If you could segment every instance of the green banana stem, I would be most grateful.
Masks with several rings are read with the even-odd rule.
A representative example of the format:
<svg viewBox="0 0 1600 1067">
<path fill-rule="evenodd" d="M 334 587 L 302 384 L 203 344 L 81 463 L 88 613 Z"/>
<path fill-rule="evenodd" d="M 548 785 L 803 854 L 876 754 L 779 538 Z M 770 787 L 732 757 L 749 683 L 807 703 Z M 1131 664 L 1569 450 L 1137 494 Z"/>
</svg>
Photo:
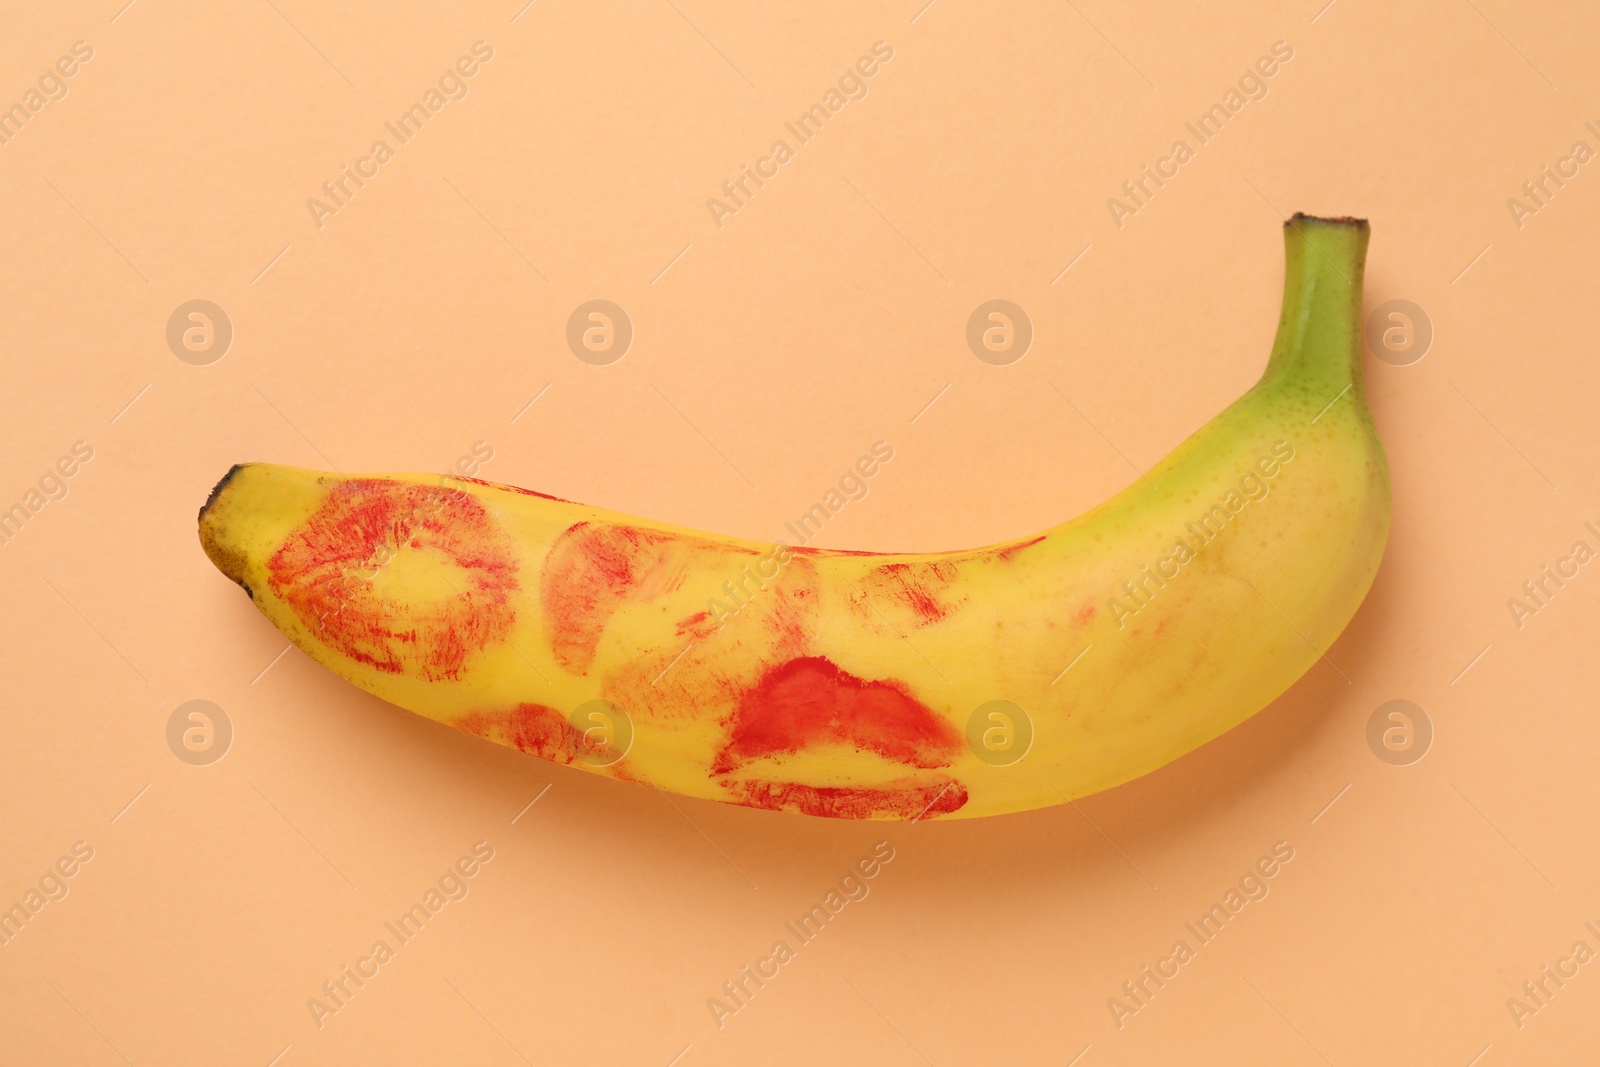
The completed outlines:
<svg viewBox="0 0 1600 1067">
<path fill-rule="evenodd" d="M 1279 386 L 1305 392 L 1307 401 L 1316 400 L 1319 406 L 1348 388 L 1362 400 L 1360 322 L 1364 265 L 1370 230 L 1367 220 L 1350 218 L 1321 218 L 1297 214 L 1284 224 L 1286 258 L 1285 291 L 1280 322 L 1271 357 L 1257 388 Z"/>
</svg>

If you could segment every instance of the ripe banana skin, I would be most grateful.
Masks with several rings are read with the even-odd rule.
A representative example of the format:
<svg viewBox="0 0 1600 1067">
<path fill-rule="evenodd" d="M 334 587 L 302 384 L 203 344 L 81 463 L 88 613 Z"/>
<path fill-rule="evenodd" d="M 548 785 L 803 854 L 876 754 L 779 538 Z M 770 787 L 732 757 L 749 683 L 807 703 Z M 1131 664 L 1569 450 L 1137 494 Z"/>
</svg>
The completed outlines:
<svg viewBox="0 0 1600 1067">
<path fill-rule="evenodd" d="M 1359 324 L 1367 222 L 1297 216 L 1284 227 L 1288 267 L 1278 336 L 1261 381 L 1132 485 L 1092 511 L 1038 535 L 967 551 L 894 555 L 776 546 L 702 533 L 488 482 L 426 475 L 337 475 L 261 463 L 235 466 L 213 490 L 198 519 L 206 554 L 305 653 L 351 682 L 398 706 L 543 758 L 685 795 L 820 816 L 906 820 L 994 815 L 1064 802 L 1143 775 L 1228 730 L 1273 700 L 1313 665 L 1349 622 L 1375 578 L 1390 524 L 1387 463 L 1362 391 Z"/>
</svg>

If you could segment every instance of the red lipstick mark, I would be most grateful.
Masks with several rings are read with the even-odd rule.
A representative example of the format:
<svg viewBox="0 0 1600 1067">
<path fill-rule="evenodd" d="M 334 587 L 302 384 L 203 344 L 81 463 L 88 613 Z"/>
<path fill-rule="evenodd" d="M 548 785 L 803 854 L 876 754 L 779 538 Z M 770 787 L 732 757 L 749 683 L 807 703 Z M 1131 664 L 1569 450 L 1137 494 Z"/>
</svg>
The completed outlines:
<svg viewBox="0 0 1600 1067">
<path fill-rule="evenodd" d="M 790 810 L 813 816 L 852 819 L 884 817 L 912 820 L 954 812 L 963 807 L 969 798 L 966 789 L 953 779 L 926 783 L 908 781 L 877 788 L 817 787 L 796 783 L 750 782 L 737 783 L 733 789 L 738 804 L 775 810 Z"/>
<path fill-rule="evenodd" d="M 270 585 L 314 633 L 351 658 L 389 673 L 406 673 L 432 681 L 458 678 L 470 656 L 506 639 L 516 616 L 509 597 L 518 591 L 512 547 L 482 505 L 465 492 L 382 479 L 358 479 L 334 485 L 319 508 L 290 535 L 268 563 Z M 383 592 L 382 572 L 399 555 L 413 551 L 441 553 L 458 568 L 455 593 L 429 601 Z"/>
<path fill-rule="evenodd" d="M 725 776 L 751 760 L 796 753 L 819 746 L 845 744 L 924 771 L 949 765 L 962 740 L 957 729 L 892 680 L 869 681 L 847 673 L 826 658 L 810 656 L 792 659 L 771 670 L 742 696 L 730 723 L 729 740 L 712 765 L 713 774 Z M 882 784 L 829 786 L 761 779 L 724 782 L 738 804 L 837 818 L 915 818 L 958 811 L 968 800 L 966 788 L 945 774 L 919 774 Z"/>
<path fill-rule="evenodd" d="M 789 561 L 782 574 L 732 615 L 715 616 L 709 611 L 695 612 L 675 621 L 675 637 L 665 637 L 653 648 L 646 649 L 608 669 L 601 678 L 601 697 L 652 721 L 731 721 L 743 697 L 759 684 L 772 665 L 808 655 L 811 638 L 818 631 L 819 587 L 815 565 L 799 557 Z M 733 569 L 725 555 L 698 561 L 695 574 Z M 731 560 L 741 564 L 748 556 Z"/>
<path fill-rule="evenodd" d="M 559 664 L 574 673 L 585 674 L 593 662 L 602 633 L 615 612 L 627 601 L 645 602 L 674 592 L 684 583 L 693 562 L 711 550 L 722 556 L 756 554 L 743 549 L 725 548 L 697 538 L 629 526 L 579 522 L 562 533 L 547 554 L 541 576 L 541 605 L 551 625 L 552 654 Z"/>
<path fill-rule="evenodd" d="M 641 599 L 675 590 L 685 577 L 686 568 L 667 566 L 672 536 L 629 526 L 594 525 L 583 521 L 564 530 L 547 555 L 541 577 L 541 603 L 552 628 L 552 652 L 559 665 L 582 675 L 590 667 L 606 623 L 623 601 L 637 594 Z"/>
<path fill-rule="evenodd" d="M 796 752 L 815 745 L 845 743 L 907 765 L 923 768 L 947 766 L 961 739 L 955 728 L 892 681 L 867 681 L 843 671 L 824 657 L 804 657 L 791 660 L 770 671 L 741 701 L 734 717 L 729 742 L 719 755 L 713 770 L 722 774 L 751 759 Z"/>
<path fill-rule="evenodd" d="M 554 709 L 544 705 L 524 703 L 508 711 L 469 713 L 452 723 L 456 728 L 502 745 L 552 761 L 571 765 L 584 756 L 588 750 L 584 735 Z"/>
<path fill-rule="evenodd" d="M 885 600 L 907 607 L 919 625 L 926 625 L 944 619 L 963 604 L 964 600 L 951 599 L 946 595 L 958 576 L 958 567 L 953 561 L 938 560 L 910 563 L 886 563 L 868 573 L 864 579 L 865 591 L 871 601 Z"/>
</svg>

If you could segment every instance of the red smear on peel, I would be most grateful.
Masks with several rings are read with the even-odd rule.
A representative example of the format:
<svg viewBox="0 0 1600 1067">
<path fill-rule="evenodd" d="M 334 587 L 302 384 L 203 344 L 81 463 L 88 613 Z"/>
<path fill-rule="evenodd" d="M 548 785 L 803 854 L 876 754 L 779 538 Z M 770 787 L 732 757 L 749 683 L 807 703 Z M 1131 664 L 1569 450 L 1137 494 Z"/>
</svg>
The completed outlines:
<svg viewBox="0 0 1600 1067">
<path fill-rule="evenodd" d="M 1006 547 L 992 552 L 995 558 L 1009 562 L 1012 556 L 1021 550 L 1042 542 L 1046 539 L 1046 535 L 1041 535 Z"/>
<path fill-rule="evenodd" d="M 452 723 L 456 728 L 494 742 L 552 761 L 567 764 L 575 763 L 585 754 L 586 746 L 583 735 L 553 708 L 539 704 L 523 703 L 508 711 L 470 713 Z"/>
<path fill-rule="evenodd" d="M 700 611 L 679 621 L 676 628 L 679 635 L 690 634 L 697 638 L 707 636 L 715 630 L 715 626 L 707 628 L 707 624 L 711 621 L 711 613 L 707 611 Z"/>
<path fill-rule="evenodd" d="M 607 622 L 624 600 L 637 593 L 656 595 L 673 591 L 685 577 L 681 566 L 675 575 L 661 573 L 673 536 L 635 527 L 603 525 L 580 522 L 563 532 L 547 554 L 541 576 L 541 605 L 551 627 L 552 654 L 559 665 L 578 674 L 587 672 Z"/>
<path fill-rule="evenodd" d="M 734 801 L 743 805 L 836 818 L 894 818 L 911 820 L 950 813 L 967 804 L 967 788 L 946 774 L 918 774 L 882 784 L 823 786 L 769 779 L 727 780 L 726 776 L 748 761 L 798 752 L 818 746 L 849 745 L 923 771 L 949 765 L 962 740 L 955 727 L 912 696 L 900 683 L 889 680 L 870 681 L 853 676 L 822 656 L 792 658 L 767 672 L 740 700 L 729 727 L 729 740 L 712 765 L 713 773 L 722 777 Z"/>
<path fill-rule="evenodd" d="M 1029 539 L 1002 547 L 971 552 L 952 553 L 930 562 L 959 562 L 992 558 L 1009 562 L 1012 556 L 1022 550 L 1045 541 L 1049 535 L 1041 534 Z M 799 554 L 818 556 L 880 557 L 890 559 L 897 557 L 921 554 L 904 552 L 881 552 L 865 550 L 808 547 L 804 545 L 790 546 L 790 551 Z"/>
<path fill-rule="evenodd" d="M 805 555 L 816 556 L 826 555 L 859 557 L 867 556 L 895 555 L 891 553 L 881 553 L 869 550 L 862 550 L 808 547 L 801 545 L 796 546 L 788 546 L 791 552 Z"/>
<path fill-rule="evenodd" d="M 336 484 L 316 511 L 290 535 L 268 562 L 269 584 L 314 634 L 345 655 L 387 673 L 406 673 L 432 681 L 458 678 L 471 655 L 505 640 L 516 617 L 509 598 L 519 590 L 512 547 L 484 508 L 466 492 L 383 479 L 357 479 Z M 432 602 L 381 594 L 381 572 L 399 552 L 439 551 L 458 566 L 457 593 Z"/>
<path fill-rule="evenodd" d="M 819 787 L 802 784 L 754 781 L 737 783 L 733 788 L 736 803 L 773 810 L 788 810 L 814 816 L 849 819 L 894 818 L 914 821 L 960 810 L 968 800 L 967 789 L 952 778 L 941 781 L 896 783 L 881 787 Z"/>
<path fill-rule="evenodd" d="M 909 609 L 919 626 L 945 619 L 964 602 L 949 598 L 947 594 L 958 576 L 959 569 L 954 561 L 935 560 L 910 563 L 895 562 L 882 565 L 867 574 L 864 580 L 865 591 L 870 601 L 888 600 Z"/>
<path fill-rule="evenodd" d="M 677 591 L 690 572 L 692 563 L 709 551 L 721 555 L 755 555 L 754 551 L 725 547 L 699 538 L 631 526 L 580 522 L 563 531 L 547 554 L 541 574 L 541 606 L 550 625 L 552 653 L 558 664 L 574 673 L 585 674 L 593 662 L 601 636 L 614 613 L 628 601 L 645 602 Z"/>
<path fill-rule="evenodd" d="M 732 614 L 730 599 L 721 597 L 718 609 L 691 613 L 675 622 L 676 635 L 609 669 L 600 680 L 602 697 L 649 720 L 689 722 L 710 718 L 729 723 L 744 696 L 757 685 L 772 665 L 806 655 L 819 625 L 819 580 L 814 563 L 798 556 L 785 565 L 780 576 Z M 734 573 L 743 558 L 722 556 L 699 558 L 694 573 Z"/>
<path fill-rule="evenodd" d="M 467 482 L 494 489 L 503 490 L 523 495 L 532 496 L 556 502 L 570 504 L 574 502 L 548 494 L 516 486 L 494 482 L 478 478 L 458 475 L 446 475 L 446 481 L 453 480 Z"/>
<path fill-rule="evenodd" d="M 718 756 L 712 771 L 723 774 L 752 759 L 800 751 L 812 746 L 844 743 L 920 769 L 947 766 L 962 740 L 955 727 L 910 695 L 900 684 L 890 681 L 867 681 L 843 671 L 826 658 L 813 656 L 790 660 L 773 669 L 743 697 L 734 716 L 727 744 Z"/>
</svg>

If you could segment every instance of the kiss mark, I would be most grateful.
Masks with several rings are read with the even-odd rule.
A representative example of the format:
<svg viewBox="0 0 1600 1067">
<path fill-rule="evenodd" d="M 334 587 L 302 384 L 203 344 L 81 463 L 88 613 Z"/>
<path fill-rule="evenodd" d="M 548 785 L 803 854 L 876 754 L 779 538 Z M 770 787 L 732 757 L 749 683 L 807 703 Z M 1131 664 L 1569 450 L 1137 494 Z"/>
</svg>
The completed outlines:
<svg viewBox="0 0 1600 1067">
<path fill-rule="evenodd" d="M 541 577 L 541 603 L 551 627 L 552 652 L 559 665 L 583 675 L 592 663 L 601 636 L 612 614 L 631 595 L 644 599 L 677 589 L 687 573 L 681 558 L 676 567 L 668 567 L 673 538 L 667 534 L 626 526 L 596 525 L 582 521 L 564 530 L 547 555 Z"/>
<path fill-rule="evenodd" d="M 631 526 L 578 522 L 562 533 L 547 554 L 541 576 L 541 604 L 551 627 L 552 654 L 559 665 L 577 674 L 585 674 L 593 662 L 601 636 L 613 615 L 627 601 L 644 602 L 675 592 L 687 578 L 692 564 L 710 548 L 721 554 L 744 554 L 747 550 L 726 548 L 695 538 Z"/>
<path fill-rule="evenodd" d="M 713 771 L 723 774 L 752 759 L 797 752 L 817 745 L 844 743 L 920 769 L 947 766 L 961 739 L 955 728 L 892 681 L 868 681 L 845 672 L 824 657 L 801 657 L 772 669 L 741 701 L 733 719 L 729 741 L 718 757 Z"/>
<path fill-rule="evenodd" d="M 359 479 L 335 484 L 320 507 L 290 536 L 268 562 L 269 584 L 311 630 L 344 655 L 388 673 L 406 673 L 432 681 L 458 678 L 470 656 L 506 639 L 516 616 L 509 598 L 519 590 L 512 547 L 482 505 L 466 493 L 439 487 L 407 484 L 386 479 Z M 384 593 L 383 574 L 409 553 L 438 564 L 452 591 L 430 599 Z"/>
<path fill-rule="evenodd" d="M 945 774 L 918 774 L 881 784 L 826 786 L 767 779 L 727 780 L 727 776 L 752 760 L 795 754 L 819 747 L 847 745 L 917 769 L 928 770 L 949 765 L 962 740 L 956 728 L 912 696 L 901 684 L 890 680 L 869 681 L 845 672 L 825 657 L 809 656 L 792 659 L 772 669 L 742 697 L 730 722 L 729 740 L 713 762 L 712 773 L 721 776 L 737 804 L 837 818 L 913 818 L 946 814 L 964 807 L 969 795 L 962 784 Z"/>
</svg>

